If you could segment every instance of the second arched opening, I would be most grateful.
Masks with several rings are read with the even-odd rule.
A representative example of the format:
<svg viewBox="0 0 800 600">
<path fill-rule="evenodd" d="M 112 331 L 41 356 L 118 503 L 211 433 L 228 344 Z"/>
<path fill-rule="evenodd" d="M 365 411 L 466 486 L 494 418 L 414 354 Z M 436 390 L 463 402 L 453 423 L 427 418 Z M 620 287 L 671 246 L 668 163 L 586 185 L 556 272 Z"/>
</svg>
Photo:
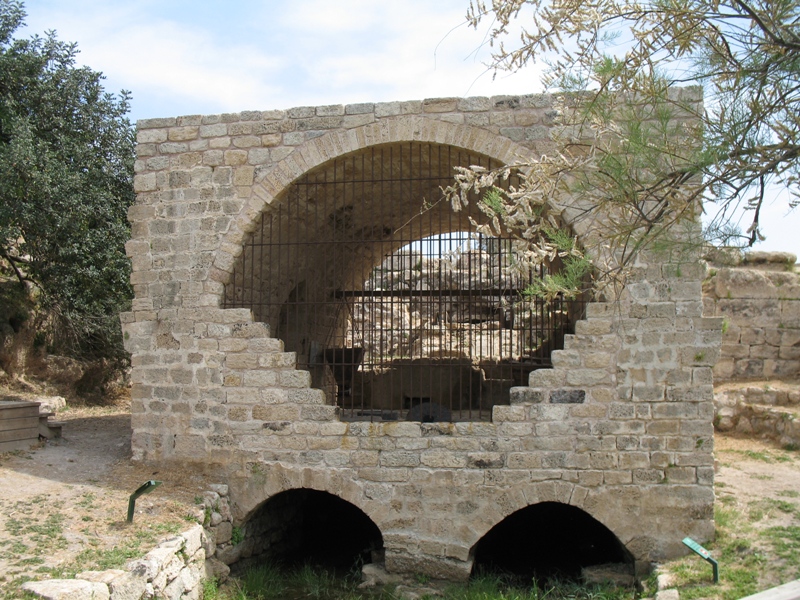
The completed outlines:
<svg viewBox="0 0 800 600">
<path fill-rule="evenodd" d="M 559 502 L 543 502 L 514 512 L 492 528 L 475 546 L 473 574 L 497 574 L 511 577 L 523 584 L 570 580 L 576 581 L 591 579 L 593 572 L 605 571 L 607 578 L 632 579 L 634 566 L 632 556 L 616 536 L 604 525 L 581 509 Z"/>
</svg>

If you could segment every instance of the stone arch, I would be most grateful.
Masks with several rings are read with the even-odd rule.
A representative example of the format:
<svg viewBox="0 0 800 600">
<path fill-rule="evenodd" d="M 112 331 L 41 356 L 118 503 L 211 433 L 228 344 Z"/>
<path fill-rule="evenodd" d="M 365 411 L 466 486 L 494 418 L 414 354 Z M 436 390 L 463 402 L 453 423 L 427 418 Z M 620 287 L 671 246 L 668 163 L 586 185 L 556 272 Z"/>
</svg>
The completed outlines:
<svg viewBox="0 0 800 600">
<path fill-rule="evenodd" d="M 598 491 L 564 481 L 542 481 L 507 490 L 487 504 L 491 509 L 475 515 L 469 530 L 472 535 L 462 540 L 465 546 L 469 547 L 471 557 L 479 541 L 496 526 L 512 515 L 532 506 L 544 503 L 560 503 L 580 510 L 609 530 L 626 550 L 632 554 L 635 560 L 648 560 L 651 549 L 646 540 L 641 540 L 635 519 L 626 519 L 624 515 L 634 510 L 642 504 L 642 491 L 634 489 Z"/>
<path fill-rule="evenodd" d="M 528 305 L 511 296 L 533 282 L 533 275 L 558 266 L 558 261 L 536 270 L 508 275 L 514 244 L 510 238 L 479 247 L 471 236 L 475 222 L 485 223 L 491 219 L 479 209 L 478 194 L 470 192 L 470 200 L 461 211 L 454 211 L 440 189 L 451 184 L 454 165 L 500 166 L 504 164 L 491 156 L 448 144 L 413 140 L 372 145 L 328 159 L 288 184 L 270 204 L 265 204 L 234 263 L 232 274 L 225 286 L 222 308 L 251 308 L 254 320 L 267 324 L 271 335 L 283 342 L 285 351 L 296 355 L 298 369 L 310 372 L 312 388 L 324 391 L 328 402 L 355 411 L 357 406 L 378 410 L 408 411 L 416 403 L 444 406 L 459 413 L 482 410 L 484 418 L 494 404 L 507 404 L 511 385 L 525 385 L 529 372 L 550 358 L 551 350 L 563 348 L 564 335 L 573 333 L 573 323 L 584 316 L 583 304 L 558 301 Z M 467 260 L 445 259 L 442 247 L 427 254 L 429 265 L 447 265 L 425 273 L 421 256 L 417 267 L 394 268 L 385 265 L 413 264 L 413 245 L 428 237 L 452 233 L 474 245 L 478 253 L 466 252 Z M 373 300 L 372 291 L 380 286 L 401 293 L 418 289 L 404 280 L 418 270 L 426 291 L 444 288 L 451 294 L 411 298 L 390 306 L 392 327 L 374 326 L 376 317 L 384 320 L 384 299 Z M 466 287 L 508 290 L 475 299 Z M 500 333 L 486 332 L 483 322 L 499 323 Z M 404 248 L 406 262 L 395 260 L 394 252 Z M 497 186 L 517 186 L 515 175 Z M 470 323 L 466 335 L 461 323 Z"/>
<path fill-rule="evenodd" d="M 266 561 L 286 566 L 310 563 L 328 568 L 350 570 L 355 565 L 381 559 L 384 546 L 383 533 L 372 518 L 356 505 L 335 494 L 307 487 L 294 487 L 272 496 L 265 500 L 252 511 L 250 518 L 242 523 L 243 539 L 239 546 L 246 560 L 241 566 Z"/>
<path fill-rule="evenodd" d="M 511 489 L 503 492 L 486 505 L 491 509 L 475 515 L 471 528 L 472 536 L 464 542 L 471 548 L 490 530 L 496 525 L 512 514 L 529 506 L 542 502 L 558 502 L 583 509 L 588 490 L 567 482 L 557 481 L 543 481 Z"/>
<path fill-rule="evenodd" d="M 323 468 L 307 468 L 301 469 L 285 467 L 279 463 L 270 466 L 269 473 L 265 475 L 249 476 L 231 483 L 237 500 L 235 517 L 237 522 L 246 522 L 263 504 L 281 493 L 294 489 L 306 489 L 329 493 L 351 504 L 360 510 L 377 525 L 381 532 L 385 532 L 384 519 L 386 512 L 385 504 L 369 499 L 365 493 L 363 485 L 356 482 L 352 474 L 346 476 L 341 472 Z"/>
<path fill-rule="evenodd" d="M 473 561 L 473 572 L 497 571 L 523 577 L 527 581 L 554 578 L 578 579 L 585 568 L 600 565 L 616 564 L 621 573 L 630 576 L 634 575 L 635 561 L 633 555 L 616 533 L 586 511 L 566 503 L 544 500 L 513 512 L 493 527 L 469 550 Z"/>
<path fill-rule="evenodd" d="M 292 183 L 306 173 L 335 159 L 377 145 L 404 142 L 418 142 L 448 145 L 486 156 L 505 164 L 512 164 L 519 159 L 531 158 L 531 151 L 508 138 L 494 134 L 482 128 L 463 124 L 457 125 L 416 115 L 389 118 L 354 129 L 333 131 L 305 142 L 277 164 L 254 184 L 250 195 L 221 241 L 210 271 L 213 291 L 221 301 L 225 284 L 229 281 L 237 259 L 243 248 L 248 235 L 252 232 L 265 208 L 281 196 Z M 558 206 L 566 226 L 573 227 L 572 217 L 574 213 L 564 206 Z"/>
</svg>

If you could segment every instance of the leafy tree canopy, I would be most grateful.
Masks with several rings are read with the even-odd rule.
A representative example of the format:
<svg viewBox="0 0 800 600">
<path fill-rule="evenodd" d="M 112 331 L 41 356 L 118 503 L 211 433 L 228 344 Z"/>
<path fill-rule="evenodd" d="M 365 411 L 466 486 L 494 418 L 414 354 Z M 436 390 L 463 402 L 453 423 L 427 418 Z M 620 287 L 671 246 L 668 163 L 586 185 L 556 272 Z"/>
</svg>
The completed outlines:
<svg viewBox="0 0 800 600">
<path fill-rule="evenodd" d="M 62 351 L 83 357 L 120 357 L 123 353 L 117 316 L 132 297 L 129 281 L 130 268 L 123 249 L 130 232 L 125 214 L 135 198 L 132 186 L 134 134 L 126 115 L 130 107 L 127 91 L 116 97 L 103 91 L 101 74 L 75 64 L 76 46 L 58 41 L 54 32 L 28 39 L 13 39 L 14 32 L 23 24 L 25 13 L 19 0 L 0 0 L 0 253 L 6 271 L 38 289 L 42 304 L 52 317 L 51 341 Z"/>
<path fill-rule="evenodd" d="M 539 255 L 560 253 L 542 232 L 554 224 L 560 197 L 579 198 L 584 227 L 624 264 L 641 248 L 658 242 L 665 230 L 696 221 L 699 205 L 717 215 L 706 233 L 722 243 L 754 244 L 760 237 L 760 211 L 770 184 L 789 188 L 792 207 L 800 201 L 800 0 L 490 0 L 471 0 L 467 18 L 474 27 L 490 21 L 489 39 L 494 48 L 494 69 L 515 70 L 535 61 L 545 66 L 544 84 L 559 97 L 556 141 L 541 160 L 524 166 L 528 174 L 521 188 L 493 199 L 484 209 L 534 244 Z M 464 169 L 450 193 L 456 203 L 465 201 L 467 189 L 487 190 L 506 173 Z M 731 215 L 743 209 L 748 211 L 749 226 L 743 234 L 730 226 Z M 611 217 L 601 222 L 592 218 L 600 211 Z"/>
</svg>

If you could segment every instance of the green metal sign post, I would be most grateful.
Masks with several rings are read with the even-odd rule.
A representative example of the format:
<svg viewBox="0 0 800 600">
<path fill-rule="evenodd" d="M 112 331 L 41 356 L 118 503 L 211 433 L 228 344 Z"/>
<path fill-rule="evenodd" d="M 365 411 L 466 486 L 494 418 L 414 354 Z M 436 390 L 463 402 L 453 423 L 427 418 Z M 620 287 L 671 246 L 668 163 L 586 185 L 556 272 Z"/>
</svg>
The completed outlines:
<svg viewBox="0 0 800 600">
<path fill-rule="evenodd" d="M 718 562 L 712 558 L 708 550 L 707 550 L 695 541 L 688 537 L 687 537 L 682 540 L 683 544 L 690 548 L 690 549 L 712 565 L 713 571 L 713 581 L 715 584 L 719 582 L 719 569 Z"/>
<path fill-rule="evenodd" d="M 136 499 L 141 496 L 152 491 L 162 483 L 161 481 L 149 480 L 130 495 L 127 516 L 127 522 L 132 523 L 133 521 Z"/>
</svg>

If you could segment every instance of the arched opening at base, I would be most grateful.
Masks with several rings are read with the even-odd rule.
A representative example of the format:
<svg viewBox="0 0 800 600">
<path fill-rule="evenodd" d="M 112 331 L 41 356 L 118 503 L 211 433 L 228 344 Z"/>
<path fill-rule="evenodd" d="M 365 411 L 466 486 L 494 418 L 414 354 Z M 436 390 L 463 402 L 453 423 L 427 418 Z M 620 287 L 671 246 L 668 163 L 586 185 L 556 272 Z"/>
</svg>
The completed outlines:
<svg viewBox="0 0 800 600">
<path fill-rule="evenodd" d="M 288 568 L 307 565 L 341 573 L 345 573 L 373 560 L 373 556 L 382 552 L 383 544 L 381 532 L 372 520 L 356 506 L 330 493 L 307 489 L 295 489 L 278 494 L 265 502 L 243 526 L 243 540 L 242 558 L 235 566 L 236 572 L 265 562 Z"/>
<path fill-rule="evenodd" d="M 601 523 L 582 510 L 565 504 L 554 502 L 545 502 L 524 508 L 512 514 L 491 529 L 475 546 L 473 575 L 490 573 L 511 576 L 520 583 L 543 582 L 555 580 L 580 580 L 586 568 L 598 565 L 615 564 L 621 569 L 633 571 L 633 558 L 614 534 Z"/>
</svg>

